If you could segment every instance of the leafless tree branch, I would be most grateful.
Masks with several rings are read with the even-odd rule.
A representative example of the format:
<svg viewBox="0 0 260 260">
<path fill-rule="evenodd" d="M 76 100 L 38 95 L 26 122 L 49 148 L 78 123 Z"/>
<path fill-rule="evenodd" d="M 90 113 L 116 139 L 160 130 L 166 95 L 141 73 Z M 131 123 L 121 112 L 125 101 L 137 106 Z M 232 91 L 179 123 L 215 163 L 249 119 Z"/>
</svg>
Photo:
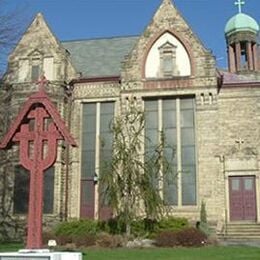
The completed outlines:
<svg viewBox="0 0 260 260">
<path fill-rule="evenodd" d="M 11 2 L 7 0 L 0 0 L 0 78 L 4 71 L 6 66 L 7 60 L 7 56 L 14 47 L 17 42 L 21 36 L 24 30 L 27 23 L 27 19 L 25 15 L 25 6 L 21 5 L 17 6 L 11 6 L 10 4 Z"/>
</svg>

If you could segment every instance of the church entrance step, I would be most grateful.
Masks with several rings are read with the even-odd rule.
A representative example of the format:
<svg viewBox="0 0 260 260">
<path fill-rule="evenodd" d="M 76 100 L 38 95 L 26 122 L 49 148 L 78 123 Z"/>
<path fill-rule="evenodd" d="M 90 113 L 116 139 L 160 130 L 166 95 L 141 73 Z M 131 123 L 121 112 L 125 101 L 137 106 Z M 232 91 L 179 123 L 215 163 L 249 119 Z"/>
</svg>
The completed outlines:
<svg viewBox="0 0 260 260">
<path fill-rule="evenodd" d="M 254 223 L 229 223 L 231 224 L 227 224 L 226 228 L 223 232 L 218 234 L 218 238 L 221 240 L 244 241 L 249 240 L 260 241 L 260 224 Z"/>
</svg>

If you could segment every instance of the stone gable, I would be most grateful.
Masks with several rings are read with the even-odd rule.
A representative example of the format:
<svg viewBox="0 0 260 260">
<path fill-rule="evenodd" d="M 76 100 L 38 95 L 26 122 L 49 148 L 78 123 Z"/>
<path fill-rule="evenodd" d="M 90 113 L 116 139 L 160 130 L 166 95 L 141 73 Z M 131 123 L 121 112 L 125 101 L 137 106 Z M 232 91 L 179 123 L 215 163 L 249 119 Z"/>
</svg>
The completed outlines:
<svg viewBox="0 0 260 260">
<path fill-rule="evenodd" d="M 189 54 L 191 59 L 193 72 L 192 77 L 213 77 L 213 85 L 216 84 L 215 77 L 215 62 L 213 56 L 205 48 L 178 11 L 171 1 L 163 1 L 163 2 L 155 14 L 152 20 L 143 33 L 131 53 L 126 58 L 123 64 L 122 73 L 122 78 L 123 82 L 144 80 L 144 66 L 147 54 L 154 42 L 165 32 L 171 33 L 175 36 L 182 42 Z"/>
<path fill-rule="evenodd" d="M 76 72 L 71 63 L 69 54 L 50 30 L 42 15 L 39 12 L 24 34 L 14 50 L 9 57 L 9 64 L 7 74 L 7 79 L 10 83 L 31 82 L 31 68 L 35 59 L 39 59 L 42 64 L 41 69 L 41 74 L 50 75 L 50 80 L 68 80 L 76 76 Z M 52 71 L 46 71 L 50 64 L 52 67 Z"/>
</svg>

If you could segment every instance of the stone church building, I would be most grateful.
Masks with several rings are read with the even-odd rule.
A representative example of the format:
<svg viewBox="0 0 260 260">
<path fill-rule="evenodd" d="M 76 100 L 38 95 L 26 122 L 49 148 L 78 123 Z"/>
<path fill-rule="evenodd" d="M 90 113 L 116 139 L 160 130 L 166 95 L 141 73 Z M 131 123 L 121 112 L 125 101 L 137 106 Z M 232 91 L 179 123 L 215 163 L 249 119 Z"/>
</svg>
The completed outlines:
<svg viewBox="0 0 260 260">
<path fill-rule="evenodd" d="M 185 217 L 194 223 L 200 219 L 201 202 L 205 202 L 208 220 L 218 233 L 225 232 L 227 225 L 238 222 L 260 224 L 260 64 L 259 25 L 254 19 L 243 13 L 239 13 L 229 19 L 224 30 L 228 55 L 228 69 L 224 70 L 217 68 L 214 56 L 201 42 L 171 0 L 163 0 L 143 33 L 138 36 L 105 38 L 63 42 L 56 38 L 41 14 L 37 15 L 9 57 L 7 71 L 4 77 L 5 86 L 1 91 L 1 115 L 6 120 L 12 121 L 29 95 L 37 91 L 39 85 L 35 83 L 43 73 L 49 81 L 46 91 L 56 106 L 77 143 L 78 147 L 68 147 L 65 143 L 59 142 L 57 161 L 54 166 L 47 170 L 44 176 L 45 183 L 44 194 L 44 215 L 46 219 L 61 220 L 72 218 L 87 218 L 102 219 L 108 217 L 109 212 L 100 202 L 98 177 L 102 160 L 111 155 L 113 134 L 109 127 L 111 120 L 127 108 L 130 99 L 134 99 L 137 105 L 145 110 L 145 135 L 155 143 L 159 142 L 159 133 L 163 131 L 167 142 L 176 149 L 172 164 L 178 176 L 164 183 L 162 196 L 165 202 L 172 210 L 172 215 Z M 29 175 L 19 164 L 17 145 L 2 153 L 1 174 L 2 206 L 10 219 L 24 218 L 27 211 Z M 1 135 L 8 129 L 3 123 Z"/>
</svg>

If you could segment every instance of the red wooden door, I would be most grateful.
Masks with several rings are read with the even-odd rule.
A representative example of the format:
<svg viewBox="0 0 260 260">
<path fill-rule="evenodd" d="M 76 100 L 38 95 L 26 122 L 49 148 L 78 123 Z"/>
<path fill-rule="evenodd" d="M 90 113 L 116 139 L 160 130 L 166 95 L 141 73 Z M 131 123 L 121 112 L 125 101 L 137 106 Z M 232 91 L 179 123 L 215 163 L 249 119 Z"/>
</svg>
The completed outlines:
<svg viewBox="0 0 260 260">
<path fill-rule="evenodd" d="M 83 218 L 95 219 L 95 185 L 97 185 L 97 183 L 95 183 L 93 178 L 88 178 L 90 179 L 81 180 L 81 205 L 80 216 Z M 99 201 L 98 218 L 102 220 L 106 220 L 112 218 L 112 209 L 108 206 L 108 202 L 107 201 L 104 197 L 103 192 L 101 192 L 101 188 L 99 188 Z"/>
<path fill-rule="evenodd" d="M 104 189 L 100 183 L 99 190 L 99 219 L 103 220 L 107 220 L 113 217 L 112 211 L 111 206 L 110 208 L 105 192 L 104 194 Z"/>
<path fill-rule="evenodd" d="M 255 177 L 253 176 L 236 176 L 232 177 L 229 177 L 229 183 L 230 205 L 230 220 L 233 221 L 237 221 L 246 220 L 255 221 L 256 219 L 256 200 L 255 181 Z"/>
<path fill-rule="evenodd" d="M 95 185 L 97 185 L 98 184 L 94 182 L 94 178 L 89 178 L 81 180 L 81 205 L 80 216 L 83 218 L 95 219 Z M 108 203 L 102 191 L 101 187 L 99 187 L 99 197 L 98 214 L 98 218 L 102 220 L 106 220 L 112 218 L 112 210 L 108 205 Z"/>
<path fill-rule="evenodd" d="M 95 209 L 95 186 L 93 178 L 89 178 L 87 179 L 81 180 L 81 202 L 80 215 L 83 219 L 84 218 L 94 219 Z"/>
</svg>

